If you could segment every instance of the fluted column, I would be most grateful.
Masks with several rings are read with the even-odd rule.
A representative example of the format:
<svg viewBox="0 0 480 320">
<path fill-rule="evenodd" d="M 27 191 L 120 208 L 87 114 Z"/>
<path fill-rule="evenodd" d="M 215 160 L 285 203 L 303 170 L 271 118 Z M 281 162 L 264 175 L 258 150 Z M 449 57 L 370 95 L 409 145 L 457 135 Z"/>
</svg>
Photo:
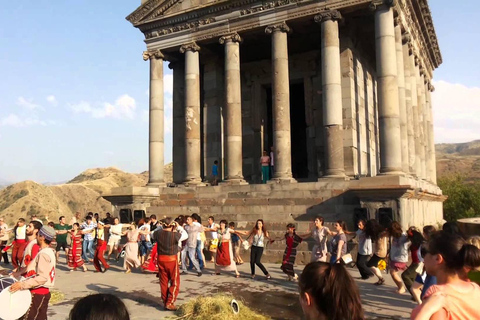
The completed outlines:
<svg viewBox="0 0 480 320">
<path fill-rule="evenodd" d="M 199 54 L 200 47 L 194 42 L 181 45 L 180 52 L 185 54 L 185 141 L 185 166 L 186 172 L 185 185 L 199 185 L 202 181 L 200 176 L 201 164 L 200 128 L 200 77 Z"/>
<path fill-rule="evenodd" d="M 246 183 L 243 178 L 242 159 L 242 121 L 241 98 L 240 58 L 240 50 L 239 45 L 242 37 L 235 33 L 234 34 L 223 36 L 218 41 L 224 45 L 225 55 L 225 108 L 224 112 L 225 134 L 226 177 L 226 182 L 235 183 Z"/>
<path fill-rule="evenodd" d="M 288 54 L 287 33 L 291 30 L 284 22 L 276 25 L 268 26 L 265 31 L 272 36 L 272 99 L 273 121 L 274 151 L 274 157 L 275 161 L 273 182 L 291 182 L 296 181 L 292 178 L 291 163 L 290 100 L 289 91 L 289 75 Z"/>
<path fill-rule="evenodd" d="M 430 178 L 432 183 L 437 184 L 436 158 L 434 131 L 433 110 L 432 103 L 431 92 L 434 92 L 435 88 L 431 83 L 428 83 L 427 93 L 429 104 L 428 103 L 429 124 L 429 138 L 430 154 L 429 152 L 430 160 L 430 167 L 429 165 L 430 173 Z"/>
<path fill-rule="evenodd" d="M 160 186 L 164 185 L 164 95 L 163 72 L 163 62 L 164 57 L 160 50 L 154 51 L 145 51 L 143 54 L 143 60 L 150 60 L 150 78 L 149 101 L 149 175 L 148 186 Z"/>
<path fill-rule="evenodd" d="M 405 69 L 403 55 L 402 32 L 400 22 L 398 18 L 395 21 L 395 29 L 396 51 L 397 69 L 398 89 L 399 103 L 400 125 L 401 150 L 402 170 L 405 173 L 409 173 L 409 155 L 408 140 L 407 117 L 406 94 L 405 73 Z"/>
<path fill-rule="evenodd" d="M 432 133 L 430 129 L 432 120 L 431 118 L 430 107 L 431 103 L 430 99 L 431 99 L 429 88 L 430 88 L 430 80 L 426 79 L 424 84 L 425 100 L 424 114 L 425 118 L 426 153 L 426 172 L 427 180 L 431 182 L 433 181 L 432 176 L 432 169 L 434 165 L 431 160 L 433 160 L 431 156 L 432 153 L 431 138 Z"/>
<path fill-rule="evenodd" d="M 340 53 L 340 46 L 338 22 L 341 18 L 340 12 L 336 11 L 326 11 L 315 16 L 315 21 L 321 25 L 321 55 L 323 106 L 323 122 L 325 137 L 325 177 L 345 177 L 344 160 L 343 125 L 342 102 L 341 74 Z"/>
<path fill-rule="evenodd" d="M 418 106 L 418 124 L 419 128 L 420 148 L 419 157 L 420 155 L 420 176 L 422 179 L 426 179 L 426 166 L 425 159 L 426 161 L 425 152 L 425 137 L 424 114 L 423 112 L 425 100 L 424 97 L 424 84 L 423 73 L 421 70 L 420 61 L 417 57 L 418 62 L 417 65 L 417 84 Z"/>
<path fill-rule="evenodd" d="M 412 96 L 411 71 L 410 62 L 410 50 L 409 45 L 411 40 L 409 34 L 403 34 L 403 51 L 404 65 L 405 87 L 405 97 L 407 116 L 407 125 L 408 147 L 408 169 L 407 173 L 411 175 L 415 175 L 415 143 L 414 128 L 413 119 Z"/>
<path fill-rule="evenodd" d="M 402 169 L 401 139 L 400 132 L 399 98 L 398 87 L 396 53 L 396 48 L 393 11 L 389 5 L 379 5 L 375 11 L 375 30 L 377 77 L 380 137 L 380 158 L 381 166 L 380 171 L 382 174 L 395 175 L 403 174 Z"/>
<path fill-rule="evenodd" d="M 182 184 L 185 180 L 186 176 L 185 171 L 185 134 L 186 130 L 185 125 L 185 98 L 184 94 L 185 84 L 185 76 L 184 61 L 180 60 L 180 61 L 171 62 L 168 67 L 173 70 L 173 90 L 172 99 L 173 111 L 172 109 L 173 121 L 172 135 L 173 141 L 173 152 L 172 156 L 173 168 L 173 182 L 177 184 Z"/>
<path fill-rule="evenodd" d="M 421 141 L 419 124 L 418 101 L 417 73 L 418 73 L 416 62 L 416 58 L 413 52 L 410 56 L 410 60 L 411 74 L 410 81 L 411 79 L 412 102 L 413 120 L 415 143 L 415 174 L 417 177 L 421 177 L 421 164 L 420 155 Z"/>
<path fill-rule="evenodd" d="M 422 120 L 424 142 L 423 144 L 425 156 L 424 164 L 425 168 L 425 174 L 424 179 L 430 182 L 430 174 L 428 166 L 429 162 L 428 155 L 429 144 L 428 127 L 428 119 L 426 89 L 426 83 L 427 81 L 425 71 L 422 67 L 421 74 L 421 86 L 422 92 L 421 90 L 422 112 Z"/>
</svg>

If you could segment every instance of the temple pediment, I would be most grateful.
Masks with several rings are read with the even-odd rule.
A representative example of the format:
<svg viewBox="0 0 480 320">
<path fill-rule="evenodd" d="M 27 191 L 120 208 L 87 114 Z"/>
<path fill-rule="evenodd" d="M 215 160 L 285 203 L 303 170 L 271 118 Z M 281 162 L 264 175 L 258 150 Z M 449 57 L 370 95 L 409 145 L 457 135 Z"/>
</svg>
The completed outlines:
<svg viewBox="0 0 480 320">
<path fill-rule="evenodd" d="M 222 3 L 230 3 L 233 1 L 225 0 L 149 0 L 138 8 L 126 18 L 129 21 L 135 26 L 161 19 L 165 17 L 169 17 L 177 14 L 184 13 L 213 5 L 216 5 Z"/>
</svg>

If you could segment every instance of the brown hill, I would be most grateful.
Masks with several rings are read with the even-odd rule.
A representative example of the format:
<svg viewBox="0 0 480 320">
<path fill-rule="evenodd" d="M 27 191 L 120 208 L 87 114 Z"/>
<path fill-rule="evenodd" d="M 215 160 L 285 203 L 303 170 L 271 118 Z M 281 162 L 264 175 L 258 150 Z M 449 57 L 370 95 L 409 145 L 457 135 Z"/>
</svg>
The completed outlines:
<svg viewBox="0 0 480 320">
<path fill-rule="evenodd" d="M 459 174 L 465 177 L 467 182 L 480 181 L 480 140 L 476 140 L 468 143 L 446 144 L 437 144 L 436 147 L 437 169 L 437 174 L 439 178 L 452 175 Z"/>
<path fill-rule="evenodd" d="M 111 204 L 100 196 L 114 187 L 139 186 L 144 186 L 148 180 L 148 172 L 137 174 L 126 173 L 116 168 L 111 167 L 109 168 L 103 168 L 89 169 L 83 172 L 70 181 L 65 184 L 51 186 L 47 186 L 31 181 L 25 181 L 11 185 L 0 190 L 0 216 L 3 216 L 9 224 L 21 217 L 28 218 L 35 213 L 42 218 L 47 216 L 54 221 L 61 215 L 69 217 L 78 211 L 84 213 L 89 211 L 102 213 L 103 214 L 111 210 Z M 166 182 L 172 182 L 172 164 L 165 165 L 165 178 Z"/>
</svg>

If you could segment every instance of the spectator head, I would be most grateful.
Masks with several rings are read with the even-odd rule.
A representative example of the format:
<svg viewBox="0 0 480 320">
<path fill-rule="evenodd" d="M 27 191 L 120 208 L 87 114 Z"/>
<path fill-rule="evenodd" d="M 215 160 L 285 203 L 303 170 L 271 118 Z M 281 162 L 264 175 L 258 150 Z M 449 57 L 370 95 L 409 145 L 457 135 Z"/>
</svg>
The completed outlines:
<svg viewBox="0 0 480 320">
<path fill-rule="evenodd" d="M 85 219 L 86 219 L 87 222 L 91 222 L 92 220 L 92 216 L 88 215 L 87 215 Z"/>
<path fill-rule="evenodd" d="M 50 227 L 54 228 L 55 227 L 55 223 L 51 221 L 50 222 L 49 221 L 47 225 Z"/>
<path fill-rule="evenodd" d="M 197 213 L 193 213 L 191 216 L 194 221 L 201 223 L 201 218 Z"/>
<path fill-rule="evenodd" d="M 218 165 L 218 161 L 216 159 L 214 162 L 215 165 Z"/>
<path fill-rule="evenodd" d="M 468 243 L 459 235 L 443 231 L 439 231 L 431 235 L 426 251 L 424 262 L 427 273 L 434 276 L 445 275 L 460 274 L 465 271 L 465 267 L 470 270 L 478 268 L 480 265 L 480 249 Z"/>
<path fill-rule="evenodd" d="M 220 227 L 222 230 L 227 228 L 228 224 L 228 221 L 223 219 L 223 220 L 220 221 Z"/>
<path fill-rule="evenodd" d="M 455 222 L 446 222 L 441 229 L 447 233 L 454 234 L 461 236 L 462 238 L 464 237 L 463 234 L 459 228 L 458 224 Z"/>
<path fill-rule="evenodd" d="M 343 231 L 347 231 L 346 226 L 346 225 L 345 221 L 341 220 L 338 220 L 334 225 L 335 228 L 338 232 Z"/>
<path fill-rule="evenodd" d="M 62 222 L 65 223 L 65 216 L 60 216 L 59 218 L 59 222 L 62 223 Z"/>
<path fill-rule="evenodd" d="M 187 216 L 186 220 L 186 224 L 188 225 L 192 225 L 192 224 L 194 221 L 192 217 L 193 216 Z"/>
<path fill-rule="evenodd" d="M 228 228 L 234 229 L 235 227 L 235 222 L 231 221 L 233 222 L 229 222 L 228 226 L 230 227 Z"/>
<path fill-rule="evenodd" d="M 111 215 L 108 211 L 106 214 L 107 219 L 108 218 L 112 217 L 111 216 Z"/>
<path fill-rule="evenodd" d="M 321 216 L 317 216 L 314 221 L 316 227 L 319 228 L 323 226 L 324 224 L 324 218 Z"/>
<path fill-rule="evenodd" d="M 351 276 L 342 264 L 331 264 L 324 262 L 312 262 L 305 267 L 299 279 L 300 303 L 307 320 L 320 319 L 324 320 L 331 319 L 339 320 L 343 319 L 356 320 L 363 320 L 364 316 L 358 288 Z"/>
<path fill-rule="evenodd" d="M 357 225 L 358 229 L 363 230 L 364 230 L 366 222 L 364 221 L 366 220 L 361 219 L 359 221 L 358 219 Z"/>
<path fill-rule="evenodd" d="M 211 216 L 208 218 L 208 222 L 210 225 L 214 223 L 214 218 L 215 217 Z"/>
<path fill-rule="evenodd" d="M 186 219 L 185 216 L 181 215 L 179 216 L 174 220 L 181 226 L 182 226 L 186 223 Z"/>
<path fill-rule="evenodd" d="M 156 214 L 155 216 L 153 213 L 150 217 L 150 220 L 155 221 L 157 220 Z"/>
<path fill-rule="evenodd" d="M 25 223 L 25 219 L 23 218 L 19 218 L 17 223 L 19 226 L 23 226 Z"/>
<path fill-rule="evenodd" d="M 116 217 L 114 219 L 114 225 L 115 225 L 119 224 L 119 219 L 120 218 Z"/>
<path fill-rule="evenodd" d="M 124 303 L 117 297 L 111 294 L 94 294 L 82 298 L 76 302 L 69 315 L 69 320 L 129 320 L 130 318 L 129 313 Z"/>
<path fill-rule="evenodd" d="M 42 227 L 42 223 L 38 222 L 40 221 L 32 220 L 27 227 L 26 231 L 26 235 L 29 236 L 33 236 L 37 234 L 38 232 Z"/>
<path fill-rule="evenodd" d="M 263 156 L 267 156 L 268 154 L 268 153 L 265 149 L 263 152 Z"/>
</svg>

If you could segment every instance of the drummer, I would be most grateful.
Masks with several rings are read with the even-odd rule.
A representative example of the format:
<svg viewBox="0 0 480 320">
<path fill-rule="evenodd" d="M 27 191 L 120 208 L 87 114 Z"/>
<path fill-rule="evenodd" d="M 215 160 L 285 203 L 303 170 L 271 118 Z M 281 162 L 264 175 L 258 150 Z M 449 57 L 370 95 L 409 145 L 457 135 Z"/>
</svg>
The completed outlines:
<svg viewBox="0 0 480 320">
<path fill-rule="evenodd" d="M 35 258 L 40 249 L 37 240 L 37 235 L 41 228 L 42 228 L 42 224 L 38 221 L 32 220 L 27 226 L 26 230 L 27 240 L 27 244 L 24 251 L 23 256 L 22 262 L 21 262 L 20 267 L 13 275 L 17 278 L 21 276 L 27 277 L 33 275 L 34 271 L 27 275 L 27 267 L 30 262 Z"/>
<path fill-rule="evenodd" d="M 47 315 L 48 303 L 51 297 L 50 290 L 54 286 L 55 274 L 55 265 L 56 261 L 55 256 L 55 252 L 48 246 L 56 234 L 55 230 L 52 228 L 47 226 L 43 226 L 38 233 L 37 239 L 40 250 L 35 259 L 31 261 L 27 268 L 27 273 L 29 274 L 34 271 L 35 276 L 15 283 L 9 288 L 12 293 L 21 290 L 29 290 L 32 294 L 32 301 L 29 309 L 23 319 L 32 320 L 47 320 Z"/>
</svg>

